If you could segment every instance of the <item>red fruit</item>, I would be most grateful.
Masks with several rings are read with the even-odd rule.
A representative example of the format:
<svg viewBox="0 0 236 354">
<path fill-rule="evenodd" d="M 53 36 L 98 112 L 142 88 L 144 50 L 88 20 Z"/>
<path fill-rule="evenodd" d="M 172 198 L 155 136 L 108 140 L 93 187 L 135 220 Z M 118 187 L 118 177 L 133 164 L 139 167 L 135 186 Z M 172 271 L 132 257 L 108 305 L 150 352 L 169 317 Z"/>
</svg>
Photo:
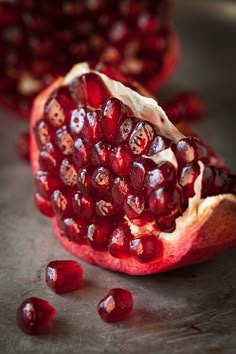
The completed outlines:
<svg viewBox="0 0 236 354">
<path fill-rule="evenodd" d="M 50 201 L 42 197 L 39 193 L 35 193 L 34 198 L 35 204 L 39 211 L 44 215 L 49 217 L 53 217 L 54 216 L 54 212 L 51 206 Z"/>
<path fill-rule="evenodd" d="M 62 0 L 57 10 L 52 3 L 33 2 L 19 1 L 12 3 L 5 1 L 0 2 L 0 47 L 2 47 L 0 89 L 1 103 L 22 115 L 28 117 L 33 99 L 39 92 L 56 78 L 67 73 L 70 67 L 80 61 L 88 61 L 94 67 L 101 59 L 106 65 L 115 64 L 121 78 L 124 73 L 141 82 L 147 87 L 153 91 L 163 84 L 174 70 L 179 59 L 179 45 L 177 37 L 172 28 L 170 6 L 169 2 L 165 0 L 154 2 L 150 0 L 141 0 L 137 5 L 135 0 L 114 2 L 107 0 L 96 2 L 79 2 L 75 0 Z M 97 108 L 106 98 L 104 85 L 97 83 L 93 73 L 88 76 L 74 80 L 72 87 L 73 95 L 77 102 L 84 100 L 88 106 Z M 57 106 L 59 115 L 51 120 L 60 125 L 63 120 L 63 110 L 64 102 L 53 100 L 46 109 L 49 114 L 52 105 Z M 145 46 L 148 39 L 150 46 Z M 158 43 L 162 43 L 160 51 Z M 82 85 L 84 90 L 79 90 Z M 135 11 L 129 10 L 135 7 Z M 129 25 L 132 18 L 132 26 Z"/>
<path fill-rule="evenodd" d="M 55 309 L 46 301 L 42 299 L 34 297 L 32 297 L 24 300 L 17 310 L 16 316 L 16 320 L 17 324 L 21 330 L 27 334 L 35 335 L 41 332 L 49 323 L 56 313 Z"/>
<path fill-rule="evenodd" d="M 70 292 L 79 288 L 81 284 L 82 278 L 83 270 L 81 266 L 78 262 L 70 260 L 57 260 L 49 262 L 46 268 L 46 283 L 55 293 L 60 294 Z"/>
<path fill-rule="evenodd" d="M 224 170 L 218 168 L 220 160 L 210 151 L 208 146 L 196 137 L 186 137 L 169 121 L 161 107 L 153 100 L 145 97 L 98 72 L 90 70 L 86 64 L 79 64 L 64 78 L 56 82 L 38 97 L 34 104 L 32 115 L 31 144 L 31 161 L 39 192 L 42 197 L 49 200 L 56 215 L 52 220 L 56 234 L 63 245 L 77 256 L 87 261 L 111 269 L 132 274 L 145 274 L 159 272 L 194 263 L 203 261 L 216 255 L 236 243 L 236 217 L 235 176 Z M 59 172 L 56 166 L 49 169 L 45 166 L 38 166 L 43 151 L 51 152 L 42 143 L 37 145 L 38 136 L 37 123 L 43 124 L 42 113 L 46 102 L 60 86 L 67 87 L 72 104 L 78 99 L 81 112 L 78 133 L 71 130 L 71 118 L 59 128 L 54 127 L 48 136 L 53 147 L 57 145 L 56 160 L 60 164 Z M 87 112 L 96 112 L 88 123 Z M 94 95 L 89 91 L 91 87 L 96 87 Z M 75 81 L 77 95 L 75 99 Z"/>
<path fill-rule="evenodd" d="M 99 302 L 97 308 L 99 316 L 105 321 L 108 322 L 112 323 L 113 322 L 117 322 L 126 319 L 130 314 L 132 310 L 133 306 L 133 297 L 131 293 L 127 290 L 119 288 L 115 288 L 110 290 L 106 296 Z"/>
</svg>

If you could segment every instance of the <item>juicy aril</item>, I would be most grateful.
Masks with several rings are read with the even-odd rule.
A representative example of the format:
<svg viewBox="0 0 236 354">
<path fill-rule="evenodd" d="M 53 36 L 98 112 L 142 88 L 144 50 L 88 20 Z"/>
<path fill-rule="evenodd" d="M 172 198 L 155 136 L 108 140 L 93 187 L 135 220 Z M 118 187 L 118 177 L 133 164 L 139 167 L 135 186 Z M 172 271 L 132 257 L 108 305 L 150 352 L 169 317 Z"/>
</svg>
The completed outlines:
<svg viewBox="0 0 236 354">
<path fill-rule="evenodd" d="M 80 61 L 88 61 L 93 68 L 100 60 L 107 65 L 114 65 L 125 74 L 142 83 L 147 88 L 153 90 L 160 86 L 174 70 L 178 57 L 178 42 L 172 28 L 171 19 L 171 7 L 168 0 L 122 0 L 118 1 L 104 0 L 90 0 L 86 1 L 70 0 L 60 0 L 56 7 L 54 1 L 15 0 L 15 1 L 0 1 L 0 97 L 2 104 L 13 109 L 22 115 L 28 117 L 32 101 L 35 95 L 60 75 L 65 75 L 72 65 Z"/>
<path fill-rule="evenodd" d="M 185 137 L 168 119 L 165 113 L 154 99 L 142 96 L 119 82 L 109 79 L 106 75 L 90 70 L 86 64 L 78 64 L 64 78 L 60 78 L 36 98 L 33 108 L 31 124 L 31 153 L 32 167 L 37 189 L 35 201 L 40 211 L 47 216 L 53 215 L 52 220 L 56 235 L 62 244 L 71 252 L 84 260 L 110 269 L 133 274 L 145 274 L 159 272 L 206 260 L 218 254 L 236 243 L 236 177 L 225 170 L 218 168 L 219 162 L 209 148 L 196 137 Z"/>
</svg>

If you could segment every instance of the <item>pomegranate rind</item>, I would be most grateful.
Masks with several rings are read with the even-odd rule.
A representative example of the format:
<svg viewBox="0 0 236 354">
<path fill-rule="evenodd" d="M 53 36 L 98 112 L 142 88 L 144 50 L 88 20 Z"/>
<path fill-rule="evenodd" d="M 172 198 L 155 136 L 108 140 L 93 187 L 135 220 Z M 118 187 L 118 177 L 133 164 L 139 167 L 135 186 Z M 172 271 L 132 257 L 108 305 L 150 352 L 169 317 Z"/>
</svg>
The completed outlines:
<svg viewBox="0 0 236 354">
<path fill-rule="evenodd" d="M 116 271 L 127 273 L 133 275 L 140 275 L 149 274 L 167 271 L 176 268 L 204 261 L 214 257 L 232 246 L 236 245 L 236 196 L 229 194 L 220 195 L 206 198 L 201 200 L 199 196 L 200 192 L 200 187 L 197 194 L 193 197 L 189 207 L 182 216 L 176 219 L 176 230 L 172 233 L 160 233 L 160 239 L 163 244 L 163 252 L 160 258 L 147 264 L 142 264 L 133 258 L 123 259 L 117 259 L 111 256 L 107 251 L 101 252 L 94 250 L 89 245 L 79 245 L 69 241 L 66 237 L 62 236 L 55 217 L 52 218 L 53 225 L 56 236 L 64 247 L 74 255 L 88 262 Z M 87 70 L 86 65 L 82 64 L 73 68 L 65 78 L 59 78 L 48 88 L 38 95 L 34 102 L 31 119 L 31 165 L 34 176 L 39 168 L 38 161 L 38 150 L 33 132 L 33 127 L 43 114 L 43 108 L 49 95 L 54 89 L 62 84 L 68 83 L 72 78 L 82 72 Z M 123 88 L 131 100 L 134 96 L 134 101 L 138 104 L 141 111 L 145 110 L 145 105 L 154 105 L 151 109 L 156 107 L 159 115 L 168 120 L 163 110 L 156 104 L 154 100 L 146 98 L 125 87 Z M 177 140 L 184 136 L 168 121 L 168 127 Z M 155 115 L 151 116 L 151 122 L 155 124 Z M 109 85 L 110 79 L 106 78 L 104 81 Z M 105 75 L 97 73 L 104 79 Z M 123 85 L 119 83 L 118 89 Z M 127 96 L 122 98 L 126 100 Z M 200 183 L 199 180 L 195 183 Z"/>
</svg>

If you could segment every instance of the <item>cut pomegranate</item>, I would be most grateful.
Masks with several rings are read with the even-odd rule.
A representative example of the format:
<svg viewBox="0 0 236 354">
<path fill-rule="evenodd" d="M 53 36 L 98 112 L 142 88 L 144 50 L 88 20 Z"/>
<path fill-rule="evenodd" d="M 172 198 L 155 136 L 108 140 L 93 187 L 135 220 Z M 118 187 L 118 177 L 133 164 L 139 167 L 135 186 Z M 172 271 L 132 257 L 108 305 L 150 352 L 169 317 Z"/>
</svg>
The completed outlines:
<svg viewBox="0 0 236 354">
<path fill-rule="evenodd" d="M 52 261 L 47 265 L 46 270 L 46 283 L 55 293 L 60 294 L 70 292 L 79 288 L 81 284 L 83 270 L 81 266 L 78 262 L 70 260 L 55 260 L 57 261 Z"/>
<path fill-rule="evenodd" d="M 145 274 L 159 272 L 209 259 L 236 243 L 236 199 L 235 194 L 236 176 L 222 169 L 222 160 L 205 144 L 195 136 L 185 136 L 169 121 L 165 113 L 155 100 L 142 96 L 136 92 L 96 71 L 91 71 L 86 64 L 78 64 L 63 79 L 59 79 L 35 100 L 31 123 L 31 161 L 37 187 L 37 192 L 45 203 L 50 203 L 55 215 L 53 222 L 56 234 L 64 246 L 77 256 L 87 261 L 111 269 L 132 274 Z M 47 118 L 49 97 L 54 97 L 62 89 L 67 93 L 65 113 L 66 119 L 61 127 L 50 125 L 42 135 L 39 127 L 46 127 L 49 123 Z M 90 85 L 97 88 L 94 92 L 89 90 Z M 80 111 L 75 122 L 75 110 Z M 86 95 L 77 94 L 86 91 Z M 73 124 L 78 124 L 75 130 Z M 54 115 L 53 109 L 50 114 Z"/>
<path fill-rule="evenodd" d="M 70 67 L 79 61 L 88 61 L 93 68 L 99 60 L 109 66 L 115 64 L 118 70 L 142 83 L 153 91 L 166 81 L 175 68 L 179 58 L 179 46 L 177 37 L 172 27 L 172 16 L 171 5 L 168 0 L 140 0 L 140 2 L 123 0 L 119 1 L 99 0 L 92 1 L 62 0 L 56 10 L 53 3 L 22 1 L 11 2 L 4 0 L 0 2 L 0 46 L 2 55 L 1 60 L 0 93 L 2 104 L 28 118 L 32 101 L 36 94 L 45 87 L 57 77 L 66 74 Z M 99 85 L 94 84 L 93 75 L 87 78 L 87 90 L 83 92 L 77 91 L 74 97 L 86 99 L 88 105 L 99 106 L 104 96 L 98 99 Z M 53 124 L 60 125 L 65 119 L 63 112 L 64 102 L 56 99 L 49 103 L 47 108 L 48 118 Z M 86 82 L 82 76 L 79 81 L 75 80 L 72 85 L 80 86 Z M 95 96 L 90 94 L 93 90 Z M 53 107 L 53 115 L 50 114 Z"/>
<path fill-rule="evenodd" d="M 24 300 L 17 310 L 16 319 L 17 324 L 21 330 L 27 334 L 34 335 L 38 334 L 47 326 L 56 313 L 55 309 L 46 301 L 42 299 L 34 297 L 32 297 Z"/>
<path fill-rule="evenodd" d="M 133 297 L 131 293 L 127 290 L 119 288 L 115 288 L 110 290 L 106 296 L 99 302 L 97 307 L 98 313 L 100 316 L 104 321 L 112 323 L 113 322 L 117 322 L 126 319 L 130 314 L 132 310 L 133 306 Z"/>
</svg>

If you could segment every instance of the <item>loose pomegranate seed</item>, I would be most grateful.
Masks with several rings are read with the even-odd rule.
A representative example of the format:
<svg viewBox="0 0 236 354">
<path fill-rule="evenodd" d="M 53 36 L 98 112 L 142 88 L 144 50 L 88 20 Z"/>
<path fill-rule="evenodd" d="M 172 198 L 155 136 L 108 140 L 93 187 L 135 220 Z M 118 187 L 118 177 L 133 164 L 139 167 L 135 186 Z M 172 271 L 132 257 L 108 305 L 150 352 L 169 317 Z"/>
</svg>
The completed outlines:
<svg viewBox="0 0 236 354">
<path fill-rule="evenodd" d="M 128 224 L 123 223 L 120 225 L 112 232 L 108 247 L 108 249 L 111 255 L 116 258 L 123 259 L 127 258 L 130 256 L 129 249 L 129 242 L 132 237 Z"/>
<path fill-rule="evenodd" d="M 112 194 L 113 200 L 114 198 L 115 203 L 119 204 L 123 204 L 123 203 L 125 200 L 125 198 L 128 193 L 132 193 L 131 183 L 130 182 L 127 178 L 117 177 L 114 181 L 111 192 Z"/>
<path fill-rule="evenodd" d="M 46 283 L 55 293 L 60 294 L 70 292 L 79 288 L 81 284 L 82 278 L 83 270 L 81 266 L 78 262 L 70 260 L 57 260 L 49 262 L 46 268 Z"/>
<path fill-rule="evenodd" d="M 89 225 L 87 235 L 88 241 L 92 248 L 98 251 L 102 251 L 107 250 L 107 249 L 109 238 L 112 232 L 113 226 L 111 222 L 104 222 L 106 221 L 98 223 L 92 224 Z"/>
<path fill-rule="evenodd" d="M 130 243 L 130 254 L 137 260 L 142 263 L 148 263 L 153 261 L 160 257 L 162 253 L 162 246 L 161 241 L 158 240 L 156 236 L 152 235 L 142 235 L 141 237 L 137 237 L 131 240 Z"/>
<path fill-rule="evenodd" d="M 51 206 L 50 201 L 42 197 L 39 193 L 35 193 L 34 197 L 34 201 L 37 208 L 42 214 L 48 217 L 53 217 L 54 215 L 54 211 L 53 211 Z"/>
<path fill-rule="evenodd" d="M 131 194 L 128 194 L 124 203 L 124 209 L 126 213 L 130 220 L 140 217 L 140 216 L 144 210 L 145 206 L 145 201 L 143 196 Z"/>
<path fill-rule="evenodd" d="M 148 149 L 152 140 L 154 135 L 154 131 L 151 125 L 145 122 L 141 122 L 137 123 L 130 137 L 129 142 L 129 146 L 133 154 L 138 156 L 145 153 Z"/>
<path fill-rule="evenodd" d="M 18 139 L 16 146 L 17 153 L 19 157 L 27 161 L 31 160 L 30 159 L 30 154 L 29 150 L 30 142 L 30 136 L 28 132 L 24 132 L 23 134 L 22 132 Z"/>
<path fill-rule="evenodd" d="M 133 306 L 133 298 L 131 293 L 127 290 L 119 288 L 115 288 L 110 290 L 108 294 L 99 302 L 97 307 L 98 313 L 103 320 L 107 322 L 115 322 L 126 319 L 130 314 L 132 310 Z"/>
<path fill-rule="evenodd" d="M 114 142 L 117 140 L 117 136 L 119 131 L 119 128 L 122 123 L 127 117 L 127 110 L 125 106 L 121 101 L 114 97 L 112 97 L 106 102 L 104 107 L 103 110 L 103 115 L 101 119 L 101 124 L 105 138 L 110 142 Z"/>
<path fill-rule="evenodd" d="M 171 214 L 175 214 L 179 212 L 181 212 L 182 202 L 182 193 L 179 189 L 175 188 L 174 190 L 166 188 L 167 187 L 160 187 L 152 193 L 149 199 L 149 207 L 150 209 L 155 215 L 160 216 L 167 216 Z"/>
<path fill-rule="evenodd" d="M 101 141 L 94 145 L 94 146 L 91 151 L 91 158 L 92 164 L 96 166 L 100 166 L 100 165 L 105 167 L 109 166 L 110 162 L 110 158 L 111 150 L 112 147 L 111 144 Z"/>
<path fill-rule="evenodd" d="M 34 335 L 40 333 L 49 323 L 56 313 L 55 309 L 46 301 L 42 299 L 34 297 L 32 297 L 24 300 L 17 310 L 16 316 L 16 320 L 17 324 L 21 330 L 27 334 Z"/>
<path fill-rule="evenodd" d="M 112 152 L 110 157 L 111 161 L 110 163 L 112 171 L 118 175 L 123 176 L 128 175 L 130 172 L 131 166 L 134 159 L 133 155 L 130 150 L 129 147 L 123 145 L 119 146 L 118 144 L 118 146 L 114 148 Z"/>
<path fill-rule="evenodd" d="M 178 142 L 176 146 L 175 153 L 177 159 L 180 164 L 184 164 L 188 163 L 195 162 L 198 160 L 202 160 L 203 162 L 207 162 L 208 160 L 208 153 L 206 148 L 204 145 L 198 138 L 194 137 L 188 137 L 180 140 Z"/>
</svg>

